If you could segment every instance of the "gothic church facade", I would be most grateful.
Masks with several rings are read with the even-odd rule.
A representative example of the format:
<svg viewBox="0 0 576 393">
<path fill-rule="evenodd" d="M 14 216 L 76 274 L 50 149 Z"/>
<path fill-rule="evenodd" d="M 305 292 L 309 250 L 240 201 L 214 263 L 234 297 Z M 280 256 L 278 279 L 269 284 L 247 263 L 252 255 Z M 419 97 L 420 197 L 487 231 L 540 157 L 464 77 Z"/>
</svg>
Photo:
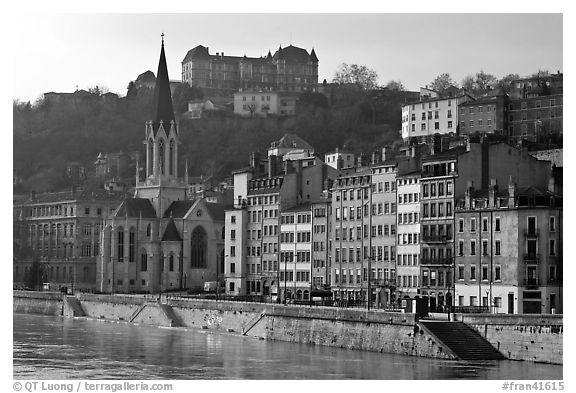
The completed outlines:
<svg viewBox="0 0 576 393">
<path fill-rule="evenodd" d="M 124 199 L 112 215 L 105 221 L 101 236 L 101 251 L 97 269 L 97 290 L 106 293 L 131 293 L 136 292 L 153 293 L 201 288 L 206 281 L 216 281 L 223 270 L 224 251 L 224 206 L 216 203 L 210 203 L 203 199 L 188 200 L 186 191 L 188 180 L 187 168 L 183 179 L 178 176 L 178 147 L 180 139 L 173 109 L 163 41 L 154 92 L 154 118 L 146 123 L 145 139 L 146 153 L 146 178 L 141 182 L 139 178 L 139 168 L 137 168 L 135 193 L 133 197 Z"/>
</svg>

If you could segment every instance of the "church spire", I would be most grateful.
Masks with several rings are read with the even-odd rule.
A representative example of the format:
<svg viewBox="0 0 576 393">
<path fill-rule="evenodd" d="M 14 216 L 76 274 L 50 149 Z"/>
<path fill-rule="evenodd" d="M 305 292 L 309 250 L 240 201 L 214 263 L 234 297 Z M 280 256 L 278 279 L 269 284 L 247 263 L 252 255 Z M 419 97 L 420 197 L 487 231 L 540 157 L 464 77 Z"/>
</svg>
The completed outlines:
<svg viewBox="0 0 576 393">
<path fill-rule="evenodd" d="M 170 127 L 170 122 L 175 120 L 174 112 L 172 102 L 171 93 L 164 47 L 164 35 L 162 32 L 162 41 L 161 50 L 154 90 L 153 109 L 155 110 L 154 125 L 154 134 L 158 131 L 159 124 L 163 121 L 164 127 L 167 131 Z"/>
</svg>

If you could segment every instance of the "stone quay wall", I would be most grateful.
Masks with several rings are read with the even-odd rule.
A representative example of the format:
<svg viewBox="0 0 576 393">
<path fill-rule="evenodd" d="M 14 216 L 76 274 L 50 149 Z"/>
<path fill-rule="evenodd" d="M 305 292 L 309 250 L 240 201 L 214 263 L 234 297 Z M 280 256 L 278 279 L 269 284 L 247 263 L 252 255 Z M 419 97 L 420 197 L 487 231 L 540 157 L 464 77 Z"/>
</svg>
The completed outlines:
<svg viewBox="0 0 576 393">
<path fill-rule="evenodd" d="M 519 315 L 497 314 L 457 314 L 456 318 L 473 328 L 507 358 L 514 360 L 523 360 L 554 364 L 563 364 L 563 315 L 537 315 L 525 314 Z"/>
</svg>

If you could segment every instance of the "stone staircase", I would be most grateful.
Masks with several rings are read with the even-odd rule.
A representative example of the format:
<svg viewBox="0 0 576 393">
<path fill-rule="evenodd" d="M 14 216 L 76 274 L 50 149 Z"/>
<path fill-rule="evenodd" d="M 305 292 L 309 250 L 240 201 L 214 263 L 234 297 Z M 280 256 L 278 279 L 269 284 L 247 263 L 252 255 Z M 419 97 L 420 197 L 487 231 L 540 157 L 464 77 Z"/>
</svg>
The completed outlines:
<svg viewBox="0 0 576 393">
<path fill-rule="evenodd" d="M 159 302 L 158 305 L 160 309 L 165 316 L 169 321 L 171 327 L 184 327 L 186 326 L 174 312 L 172 308 L 168 305 Z"/>
<path fill-rule="evenodd" d="M 64 295 L 63 315 L 69 317 L 81 317 L 86 315 L 79 301 L 76 297 L 72 296 Z"/>
<path fill-rule="evenodd" d="M 448 348 L 461 360 L 471 361 L 482 360 L 499 360 L 505 358 L 497 350 L 480 335 L 475 331 L 462 322 L 452 322 L 421 320 L 420 323 L 424 327 Z"/>
</svg>

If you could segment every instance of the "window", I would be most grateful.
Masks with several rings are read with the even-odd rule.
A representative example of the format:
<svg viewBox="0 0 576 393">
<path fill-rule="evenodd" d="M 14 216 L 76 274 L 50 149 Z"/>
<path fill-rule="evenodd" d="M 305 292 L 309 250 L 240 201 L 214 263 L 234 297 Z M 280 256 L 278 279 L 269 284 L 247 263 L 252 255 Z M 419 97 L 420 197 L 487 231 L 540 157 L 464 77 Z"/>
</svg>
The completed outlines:
<svg viewBox="0 0 576 393">
<path fill-rule="evenodd" d="M 476 255 L 476 242 L 475 240 L 471 240 L 470 243 L 470 255 Z"/>
<path fill-rule="evenodd" d="M 556 256 L 556 244 L 555 239 L 549 239 L 549 255 L 552 256 Z"/>
<path fill-rule="evenodd" d="M 131 229 L 130 227 L 129 238 L 129 262 L 134 262 L 135 260 L 135 230 L 133 226 Z"/>
<path fill-rule="evenodd" d="M 85 215 L 90 215 L 90 209 L 91 208 L 87 207 L 85 209 Z"/>
<path fill-rule="evenodd" d="M 470 232 L 476 232 L 476 220 L 475 218 L 471 218 L 470 223 Z"/>
<path fill-rule="evenodd" d="M 124 231 L 122 227 L 119 227 L 117 236 L 118 240 L 118 262 L 123 262 L 124 260 Z"/>
<path fill-rule="evenodd" d="M 482 241 L 482 255 L 486 256 L 487 254 L 488 256 L 488 240 L 484 239 Z"/>
<path fill-rule="evenodd" d="M 465 269 L 464 265 L 459 265 L 458 268 L 458 280 L 464 280 L 465 278 Z"/>
<path fill-rule="evenodd" d="M 147 254 L 143 253 L 142 255 L 141 253 L 141 271 L 147 271 Z"/>
<path fill-rule="evenodd" d="M 458 254 L 459 256 L 463 256 L 464 254 L 464 240 L 459 240 L 458 249 Z"/>
<path fill-rule="evenodd" d="M 476 280 L 476 266 L 472 265 L 471 267 L 470 265 L 470 280 Z"/>
<path fill-rule="evenodd" d="M 484 265 L 482 267 L 482 279 L 483 281 L 487 281 L 488 279 L 488 266 Z"/>
<path fill-rule="evenodd" d="M 501 255 L 501 241 L 499 240 L 495 240 L 495 255 Z"/>
<path fill-rule="evenodd" d="M 494 276 L 494 280 L 497 281 L 501 281 L 501 267 L 499 266 L 495 266 Z"/>
<path fill-rule="evenodd" d="M 498 232 L 500 231 L 500 219 L 501 218 L 497 217 L 495 219 L 495 231 Z"/>
<path fill-rule="evenodd" d="M 556 223 L 555 216 L 550 216 L 549 219 L 549 231 L 551 232 L 555 232 L 556 230 L 555 226 L 556 228 L 555 221 Z"/>
<path fill-rule="evenodd" d="M 482 230 L 483 232 L 487 232 L 488 230 L 488 218 L 483 218 L 482 221 Z"/>
<path fill-rule="evenodd" d="M 207 263 L 206 259 L 207 249 L 207 236 L 205 231 L 202 227 L 198 226 L 193 230 L 191 238 L 191 254 L 190 252 L 191 260 L 191 268 L 206 268 Z M 231 256 L 233 256 L 232 253 L 232 246 L 231 249 Z"/>
</svg>

